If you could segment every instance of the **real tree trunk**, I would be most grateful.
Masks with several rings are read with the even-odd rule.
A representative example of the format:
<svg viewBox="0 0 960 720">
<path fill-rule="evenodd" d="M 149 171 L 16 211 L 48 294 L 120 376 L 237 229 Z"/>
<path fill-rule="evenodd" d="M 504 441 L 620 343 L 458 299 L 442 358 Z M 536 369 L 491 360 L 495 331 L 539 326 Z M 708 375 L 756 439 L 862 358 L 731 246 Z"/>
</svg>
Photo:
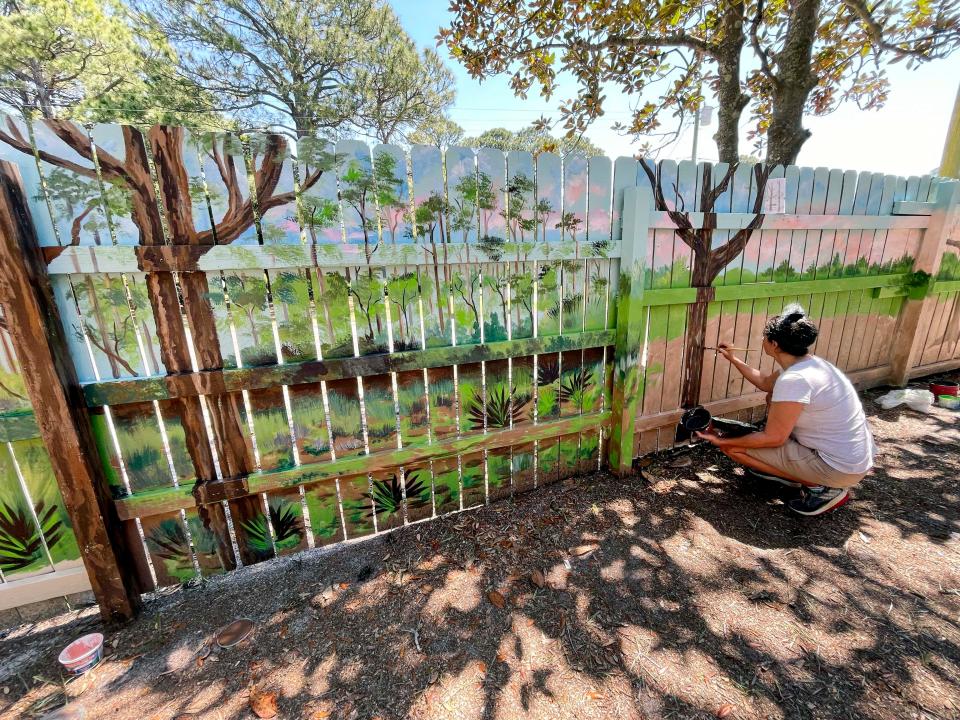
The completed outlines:
<svg viewBox="0 0 960 720">
<path fill-rule="evenodd" d="M 802 124 L 803 116 L 808 97 L 817 84 L 817 79 L 811 70 L 813 48 L 817 31 L 820 0 L 797 0 L 793 7 L 782 51 L 776 58 L 776 81 L 773 85 L 772 112 L 768 134 L 767 165 L 786 165 L 795 164 L 801 148 L 811 134 Z"/>
<path fill-rule="evenodd" d="M 713 138 L 717 145 L 720 162 L 735 163 L 739 161 L 739 122 L 743 111 L 749 101 L 749 96 L 743 92 L 741 82 L 741 54 L 745 39 L 744 30 L 744 20 L 745 6 L 743 0 L 736 0 L 726 5 L 721 19 L 722 35 L 716 59 L 717 65 L 717 78 L 715 83 L 718 105 L 718 129 Z"/>
</svg>

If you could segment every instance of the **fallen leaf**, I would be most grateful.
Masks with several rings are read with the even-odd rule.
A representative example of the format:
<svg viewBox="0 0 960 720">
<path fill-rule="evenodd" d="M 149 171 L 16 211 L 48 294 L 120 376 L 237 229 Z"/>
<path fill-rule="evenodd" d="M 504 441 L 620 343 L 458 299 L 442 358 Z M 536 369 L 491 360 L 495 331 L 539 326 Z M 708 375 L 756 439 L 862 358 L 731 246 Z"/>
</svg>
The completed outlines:
<svg viewBox="0 0 960 720">
<path fill-rule="evenodd" d="M 545 585 L 545 578 L 543 574 L 540 570 L 534 570 L 531 574 L 530 578 L 532 583 L 539 588 L 543 588 Z"/>
<path fill-rule="evenodd" d="M 579 557 L 583 557 L 588 555 L 592 553 L 599 548 L 597 544 L 586 544 L 575 547 L 570 550 L 571 554 Z"/>
<path fill-rule="evenodd" d="M 734 710 L 734 706 L 728 703 L 723 705 L 718 709 L 716 713 L 716 717 L 721 719 L 726 718 L 732 714 Z"/>
<path fill-rule="evenodd" d="M 692 466 L 692 459 L 688 456 L 684 455 L 677 458 L 666 466 L 672 468 L 684 468 Z"/>
<path fill-rule="evenodd" d="M 279 639 L 286 639 L 289 633 L 289 628 L 287 624 L 285 624 L 280 627 L 279 634 Z"/>
<path fill-rule="evenodd" d="M 480 663 L 479 661 L 478 667 L 479 671 L 484 674 L 487 672 L 487 666 L 485 662 L 481 661 Z"/>
<path fill-rule="evenodd" d="M 275 691 L 269 690 L 260 690 L 255 688 L 250 691 L 249 705 L 251 709 L 256 716 L 262 720 L 266 720 L 274 717 L 278 714 L 277 695 Z"/>
<path fill-rule="evenodd" d="M 489 601 L 495 606 L 499 609 L 503 609 L 506 602 L 504 596 L 499 592 L 494 590 L 489 592 L 487 596 Z"/>
<path fill-rule="evenodd" d="M 198 668 L 202 668 L 204 663 L 204 658 L 200 657 L 196 657 L 196 667 Z"/>
<path fill-rule="evenodd" d="M 589 699 L 598 700 L 603 698 L 603 697 L 602 693 L 601 693 L 597 691 L 592 691 L 588 692 L 588 694 Z"/>
<path fill-rule="evenodd" d="M 498 651 L 496 658 L 498 662 L 506 662 L 506 656 L 502 651 Z"/>
<path fill-rule="evenodd" d="M 345 582 L 341 582 L 339 585 L 339 588 L 342 589 L 346 589 L 349 587 L 349 583 Z"/>
<path fill-rule="evenodd" d="M 331 713 L 325 710 L 318 710 L 311 714 L 310 720 L 323 720 L 330 717 Z"/>
</svg>

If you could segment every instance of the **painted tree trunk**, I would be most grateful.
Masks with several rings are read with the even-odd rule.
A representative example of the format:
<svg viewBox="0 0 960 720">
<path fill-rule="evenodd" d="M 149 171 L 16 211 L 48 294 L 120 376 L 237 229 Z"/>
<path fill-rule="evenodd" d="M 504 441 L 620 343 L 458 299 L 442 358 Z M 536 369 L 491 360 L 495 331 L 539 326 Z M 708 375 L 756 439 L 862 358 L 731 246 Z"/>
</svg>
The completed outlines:
<svg viewBox="0 0 960 720">
<path fill-rule="evenodd" d="M 194 227 L 188 179 L 182 156 L 182 129 L 154 126 L 149 134 L 165 210 L 173 244 L 198 244 L 199 239 Z M 191 372 L 192 368 L 185 329 L 181 317 L 174 277 L 168 273 L 149 273 L 147 277 L 148 296 L 157 322 L 157 334 L 164 366 L 169 373 Z M 225 479 L 243 477 L 254 470 L 252 456 L 241 418 L 239 398 L 235 395 L 206 396 L 213 439 L 219 457 L 221 476 Z M 178 276 L 187 320 L 192 332 L 199 370 L 222 369 L 223 361 L 213 311 L 210 305 L 207 277 L 204 272 L 185 272 Z M 130 128 L 125 128 L 128 163 L 134 170 L 133 218 L 141 232 L 141 245 L 157 245 L 165 243 L 142 138 Z M 182 400 L 183 423 L 188 450 L 199 478 L 195 495 L 202 485 L 217 481 L 218 477 L 204 423 L 200 397 Z M 225 513 L 219 503 L 200 507 L 201 518 L 217 537 L 218 555 L 226 568 L 235 567 Z M 230 502 L 235 528 L 263 513 L 257 497 L 248 497 Z M 241 558 L 246 565 L 258 561 L 246 543 L 240 542 Z"/>
</svg>

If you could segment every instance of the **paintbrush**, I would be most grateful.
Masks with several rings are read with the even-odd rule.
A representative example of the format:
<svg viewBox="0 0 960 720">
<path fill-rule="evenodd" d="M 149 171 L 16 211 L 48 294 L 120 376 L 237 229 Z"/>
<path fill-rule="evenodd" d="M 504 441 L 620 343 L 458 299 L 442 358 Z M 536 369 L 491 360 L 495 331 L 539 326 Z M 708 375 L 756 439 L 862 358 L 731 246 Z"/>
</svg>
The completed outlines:
<svg viewBox="0 0 960 720">
<path fill-rule="evenodd" d="M 745 348 L 735 347 L 727 347 L 726 350 L 734 351 L 738 351 L 749 352 L 749 349 Z M 704 347 L 704 350 L 713 350 L 718 351 L 722 348 L 715 347 L 711 347 L 707 346 L 708 347 Z"/>
</svg>

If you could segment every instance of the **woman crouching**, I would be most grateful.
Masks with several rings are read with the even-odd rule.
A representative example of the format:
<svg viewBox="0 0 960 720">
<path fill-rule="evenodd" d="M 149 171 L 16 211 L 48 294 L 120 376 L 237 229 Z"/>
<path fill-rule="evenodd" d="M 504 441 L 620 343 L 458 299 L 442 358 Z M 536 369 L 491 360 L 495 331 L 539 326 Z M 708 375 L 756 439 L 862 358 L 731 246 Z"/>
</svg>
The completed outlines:
<svg viewBox="0 0 960 720">
<path fill-rule="evenodd" d="M 849 489 L 859 483 L 873 466 L 875 447 L 859 397 L 849 379 L 836 366 L 808 352 L 818 336 L 818 329 L 799 305 L 792 305 L 766 323 L 763 334 L 763 352 L 774 359 L 779 368 L 766 375 L 735 357 L 727 346 L 720 345 L 718 350 L 751 384 L 768 393 L 769 409 L 765 429 L 739 438 L 721 438 L 712 433 L 697 433 L 700 437 L 712 443 L 734 461 L 748 468 L 753 475 L 803 489 L 801 497 L 788 502 L 789 509 L 803 515 L 819 515 L 841 506 L 849 500 Z"/>
</svg>

